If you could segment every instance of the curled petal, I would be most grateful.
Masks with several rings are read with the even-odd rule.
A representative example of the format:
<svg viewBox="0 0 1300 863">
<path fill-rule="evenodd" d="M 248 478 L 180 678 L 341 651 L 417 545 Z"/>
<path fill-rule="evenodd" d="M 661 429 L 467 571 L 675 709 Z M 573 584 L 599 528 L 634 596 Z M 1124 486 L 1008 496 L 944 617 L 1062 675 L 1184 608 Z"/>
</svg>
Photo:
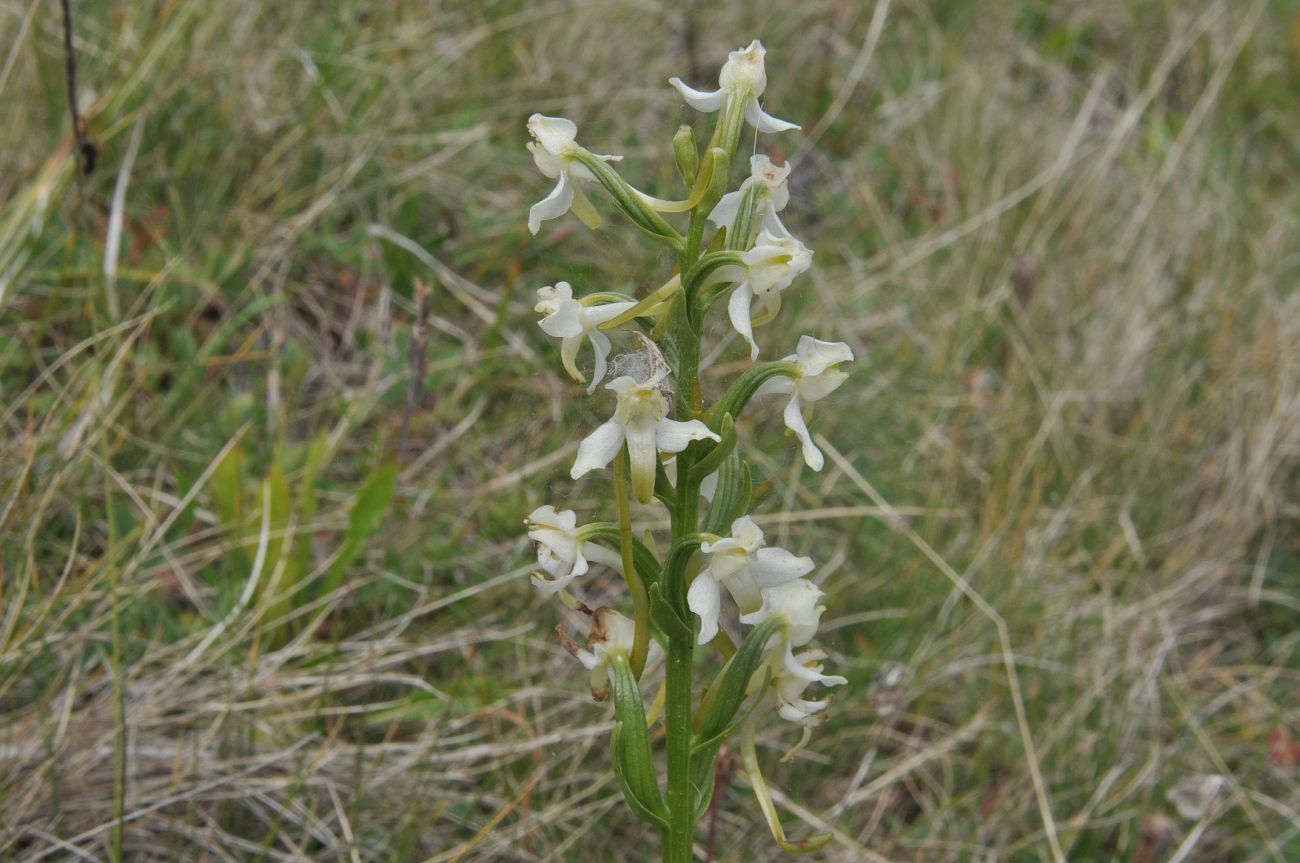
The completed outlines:
<svg viewBox="0 0 1300 863">
<path fill-rule="evenodd" d="M 530 231 L 533 235 L 537 234 L 540 228 L 541 222 L 557 218 L 568 212 L 573 202 L 574 196 L 574 187 L 565 173 L 561 173 L 557 184 L 549 195 L 530 209 L 528 223 Z"/>
<path fill-rule="evenodd" d="M 726 91 L 722 89 L 711 92 L 697 90 L 688 86 L 678 78 L 674 77 L 669 79 L 669 83 L 677 89 L 685 101 L 693 108 L 706 113 L 717 111 L 725 105 L 728 95 Z"/>
<path fill-rule="evenodd" d="M 688 592 L 687 599 L 689 610 L 700 618 L 701 627 L 698 639 L 699 644 L 706 644 L 714 638 L 718 631 L 718 620 L 721 609 L 721 601 L 718 583 L 710 570 L 706 569 L 699 573 L 691 583 Z"/>
<path fill-rule="evenodd" d="M 712 431 L 701 420 L 679 421 L 664 419 L 656 423 L 655 432 L 656 443 L 659 451 L 676 453 L 685 449 L 692 441 L 708 439 L 720 441 L 720 436 Z"/>
<path fill-rule="evenodd" d="M 612 420 L 601 425 L 581 442 L 571 473 L 571 479 L 577 479 L 594 469 L 599 469 L 608 465 L 617 454 L 624 441 L 624 433 L 622 425 Z"/>
<path fill-rule="evenodd" d="M 783 414 L 784 423 L 796 436 L 801 441 L 803 458 L 808 466 L 815 471 L 821 471 L 824 465 L 824 456 L 812 441 L 801 411 L 801 400 L 796 396 L 787 404 Z"/>
<path fill-rule="evenodd" d="M 583 338 L 579 335 L 564 338 L 561 343 L 561 356 L 562 364 L 573 380 L 581 383 L 586 381 L 585 377 L 576 366 L 576 357 Z"/>
<path fill-rule="evenodd" d="M 592 380 L 587 390 L 588 394 L 592 393 L 605 376 L 607 369 L 607 358 L 611 348 L 610 338 L 598 330 L 593 329 L 589 335 L 593 350 L 594 358 L 594 366 Z"/>
<path fill-rule="evenodd" d="M 771 116 L 763 111 L 757 98 L 751 98 L 746 105 L 745 114 L 747 122 L 759 132 L 768 133 L 773 133 L 801 129 L 799 125 Z"/>
<path fill-rule="evenodd" d="M 751 301 L 753 294 L 748 285 L 742 283 L 731 294 L 728 304 L 728 311 L 730 320 L 734 328 L 751 347 L 751 360 L 756 360 L 759 354 L 759 349 L 753 338 L 751 315 Z"/>
</svg>

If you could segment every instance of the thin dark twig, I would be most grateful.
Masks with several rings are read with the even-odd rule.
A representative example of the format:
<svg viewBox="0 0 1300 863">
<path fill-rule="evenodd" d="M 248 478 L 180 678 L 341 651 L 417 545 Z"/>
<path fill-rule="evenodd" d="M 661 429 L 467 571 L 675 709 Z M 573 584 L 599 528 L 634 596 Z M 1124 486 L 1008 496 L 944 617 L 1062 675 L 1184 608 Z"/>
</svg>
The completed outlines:
<svg viewBox="0 0 1300 863">
<path fill-rule="evenodd" d="M 409 426 L 415 407 L 421 396 L 424 378 L 427 371 L 427 322 L 430 310 L 431 288 L 422 282 L 417 282 L 415 288 L 417 311 L 416 317 L 412 330 L 408 359 L 412 377 L 408 387 L 402 416 L 399 452 L 399 463 L 405 463 L 409 441 Z"/>
<path fill-rule="evenodd" d="M 65 56 L 65 75 L 67 83 L 69 104 L 78 161 L 82 173 L 88 175 L 94 172 L 97 154 L 97 148 L 87 135 L 86 125 L 78 107 L 76 79 L 76 63 L 73 42 L 73 26 L 70 0 L 61 0 Z"/>
</svg>

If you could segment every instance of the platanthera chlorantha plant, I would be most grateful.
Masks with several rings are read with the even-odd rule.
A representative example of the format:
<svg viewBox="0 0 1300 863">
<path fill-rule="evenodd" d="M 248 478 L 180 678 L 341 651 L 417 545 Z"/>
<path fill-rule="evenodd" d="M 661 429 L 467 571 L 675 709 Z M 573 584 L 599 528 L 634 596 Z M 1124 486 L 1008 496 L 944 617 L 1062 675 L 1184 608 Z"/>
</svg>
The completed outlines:
<svg viewBox="0 0 1300 863">
<path fill-rule="evenodd" d="M 590 618 L 585 649 L 559 629 L 565 647 L 589 670 L 595 700 L 613 699 L 616 721 L 611 743 L 614 768 L 630 809 L 660 831 L 664 862 L 691 861 L 695 824 L 711 803 L 718 750 L 735 735 L 749 782 L 776 841 L 791 853 L 815 850 L 831 840 L 826 834 L 795 842 L 786 838 L 755 755 L 755 730 L 772 721 L 793 723 L 803 733 L 791 756 L 825 718 L 829 699 L 810 688 L 844 684 L 844 678 L 823 673 L 824 652 L 811 646 L 823 610 L 823 592 L 808 579 L 813 561 L 768 545 L 750 513 L 754 498 L 750 469 L 738 444 L 736 421 L 747 409 L 769 411 L 782 404 L 784 423 L 799 440 L 806 465 L 820 471 L 824 459 L 808 433 L 804 411 L 847 379 L 840 367 L 854 358 L 848 345 L 803 335 L 793 354 L 762 363 L 755 330 L 777 318 L 784 293 L 811 264 L 812 252 L 788 232 L 779 215 L 788 202 L 788 168 L 755 154 L 740 188 L 728 191 L 733 164 L 746 123 L 758 134 L 799 129 L 764 112 L 759 101 L 766 87 L 765 50 L 758 40 L 730 54 L 713 92 L 692 89 L 674 77 L 670 82 L 691 107 L 718 117 L 702 153 L 692 128 L 683 126 L 673 139 L 674 160 L 687 191 L 681 200 L 662 200 L 630 186 L 614 168 L 620 157 L 595 154 L 580 144 L 573 121 L 534 114 L 527 122 L 535 164 L 556 186 L 529 214 L 530 231 L 571 211 L 591 229 L 602 221 L 585 189 L 600 187 L 617 210 L 650 239 L 671 249 L 679 262 L 672 278 L 640 299 L 605 290 L 578 292 L 565 281 L 536 291 L 541 330 L 558 339 L 565 372 L 612 406 L 612 416 L 580 441 L 571 478 L 608 470 L 614 492 L 613 520 L 579 524 L 575 512 L 541 505 L 526 520 L 540 563 L 533 585 Z M 735 378 L 719 400 L 707 404 L 701 385 L 701 341 L 709 315 L 720 302 L 753 363 Z M 610 606 L 591 609 L 570 593 L 594 564 L 620 573 L 626 583 L 631 617 Z M 671 523 L 668 536 L 633 535 L 630 499 L 665 506 Z M 666 665 L 663 684 L 647 712 L 639 680 L 661 657 Z M 734 605 L 745 636 L 738 645 L 718 626 L 724 605 Z M 656 767 L 652 728 L 662 718 L 665 780 Z M 588 341 L 594 358 L 589 381 L 577 365 Z M 610 360 L 615 339 L 627 350 Z"/>
</svg>

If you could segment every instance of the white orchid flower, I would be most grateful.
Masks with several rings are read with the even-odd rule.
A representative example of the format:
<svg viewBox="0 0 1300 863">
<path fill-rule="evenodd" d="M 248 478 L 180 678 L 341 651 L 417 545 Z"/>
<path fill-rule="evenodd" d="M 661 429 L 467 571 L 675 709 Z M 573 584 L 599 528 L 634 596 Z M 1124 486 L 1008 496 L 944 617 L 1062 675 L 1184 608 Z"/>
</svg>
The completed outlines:
<svg viewBox="0 0 1300 863">
<path fill-rule="evenodd" d="M 726 279 L 739 282 L 729 298 L 728 311 L 732 325 L 751 347 L 751 359 L 757 359 L 760 351 L 753 337 L 753 302 L 756 298 L 762 306 L 764 313 L 758 323 L 770 321 L 781 309 L 780 295 L 796 277 L 810 268 L 813 254 L 803 243 L 791 237 L 779 237 L 765 229 L 759 233 L 754 246 L 742 255 L 743 267 L 729 266 L 719 268 L 713 279 L 718 280 Z"/>
<path fill-rule="evenodd" d="M 821 649 L 811 649 L 790 655 L 790 661 L 781 663 L 774 671 L 771 686 L 775 696 L 778 713 L 782 718 L 806 727 L 813 727 L 825 721 L 824 711 L 830 704 L 830 698 L 811 700 L 803 698 L 807 686 L 817 683 L 827 687 L 847 684 L 847 679 L 837 675 L 824 675 L 822 661 L 828 656 Z"/>
<path fill-rule="evenodd" d="M 782 238 L 791 236 L 777 214 L 785 208 L 789 200 L 789 192 L 787 182 L 791 169 L 789 164 L 776 167 L 766 155 L 758 154 L 751 157 L 751 176 L 744 180 L 739 190 L 724 194 L 708 215 L 708 220 L 719 226 L 732 230 L 745 195 L 751 187 L 757 186 L 755 205 L 755 216 L 759 218 L 760 229 L 767 231 L 771 236 Z"/>
<path fill-rule="evenodd" d="M 586 378 L 576 367 L 576 356 L 584 338 L 591 342 L 594 356 L 594 371 L 587 392 L 592 393 L 605 376 L 611 345 L 609 337 L 599 329 L 600 325 L 615 318 L 634 306 L 635 302 L 614 302 L 587 306 L 582 300 L 574 299 L 570 283 L 562 281 L 538 289 L 535 311 L 543 315 L 539 325 L 546 334 L 561 339 L 561 357 L 564 368 L 578 383 L 586 382 Z"/>
<path fill-rule="evenodd" d="M 808 579 L 799 578 L 762 590 L 761 607 L 750 613 L 742 614 L 740 621 L 747 625 L 757 625 L 775 616 L 784 621 L 781 638 L 788 649 L 805 645 L 815 637 L 821 615 L 826 607 L 819 602 L 826 594 Z M 795 674 L 795 668 L 790 666 L 793 659 L 792 653 L 787 660 L 787 666 Z"/>
<path fill-rule="evenodd" d="M 725 108 L 739 107 L 743 110 L 746 121 L 758 131 L 768 133 L 799 129 L 798 125 L 768 115 L 762 109 L 759 99 L 765 91 L 767 81 L 764 58 L 766 51 L 759 40 L 755 40 L 746 48 L 730 52 L 720 72 L 718 90 L 710 92 L 695 90 L 675 77 L 669 79 L 669 83 L 676 88 L 690 106 L 702 112 L 713 112 Z"/>
<path fill-rule="evenodd" d="M 576 159 L 579 155 L 586 154 L 603 161 L 619 161 L 621 156 L 591 154 L 575 142 L 577 130 L 573 122 L 563 118 L 548 117 L 535 113 L 529 119 L 527 127 L 534 140 L 527 145 L 539 169 L 546 177 L 559 180 L 549 195 L 530 209 L 528 222 L 530 231 L 534 235 L 538 233 L 542 221 L 558 218 L 571 209 L 588 227 L 595 228 L 600 224 L 600 216 L 578 184 L 577 180 L 595 180 L 593 173 Z"/>
<path fill-rule="evenodd" d="M 587 571 L 591 562 L 602 564 L 622 572 L 622 562 L 619 553 L 589 541 L 586 529 L 577 526 L 575 512 L 571 510 L 558 511 L 550 504 L 535 509 L 527 518 L 528 535 L 537 545 L 538 563 L 543 572 L 533 574 L 532 582 L 543 594 L 550 595 L 558 592 Z"/>
<path fill-rule="evenodd" d="M 766 548 L 763 531 L 747 515 L 733 521 L 730 536 L 714 542 L 704 542 L 700 551 L 709 556 L 707 564 L 689 585 L 687 600 L 689 609 L 700 618 L 699 644 L 706 644 L 718 633 L 718 620 L 721 609 L 721 587 L 725 587 L 743 614 L 758 612 L 763 605 L 762 590 L 777 587 L 807 574 L 815 566 L 809 557 L 797 557 L 782 548 Z"/>
<path fill-rule="evenodd" d="M 588 640 L 589 649 L 581 648 L 560 630 L 561 640 L 565 648 L 581 662 L 591 673 L 591 685 L 593 698 L 597 701 L 603 701 L 608 697 L 612 683 L 610 666 L 616 657 L 622 657 L 626 660 L 632 654 L 635 636 L 635 623 L 611 608 L 601 607 L 592 612 L 592 625 Z M 647 658 L 647 666 L 655 661 L 662 651 L 657 642 L 651 641 Z"/>
<path fill-rule="evenodd" d="M 720 442 L 720 437 L 699 420 L 679 421 L 668 419 L 669 404 L 662 387 L 667 374 L 666 369 L 661 369 L 640 382 L 626 375 L 615 379 L 606 386 L 617 394 L 617 405 L 613 418 L 600 426 L 581 442 L 571 473 L 574 480 L 590 471 L 608 466 L 626 441 L 633 489 L 638 502 L 647 503 L 652 499 L 658 453 L 679 453 L 694 441 L 708 439 Z"/>
<path fill-rule="evenodd" d="M 757 625 L 775 616 L 782 621 L 781 630 L 769 641 L 766 663 L 771 672 L 770 681 L 771 693 L 779 715 L 804 727 L 802 738 L 781 760 L 787 760 L 808 742 L 812 728 L 825 719 L 822 715 L 830 700 L 810 700 L 803 697 L 804 691 L 812 682 L 827 686 L 842 685 L 848 681 L 842 677 L 823 674 L 820 660 L 825 659 L 825 653 L 818 649 L 795 652 L 795 648 L 805 646 L 815 635 L 825 606 L 819 602 L 825 594 L 810 581 L 801 578 L 762 591 L 763 600 L 759 610 L 741 617 L 742 624 Z M 755 688 L 762 678 L 756 675 L 750 685 Z"/>
<path fill-rule="evenodd" d="M 793 377 L 782 376 L 767 380 L 754 395 L 787 394 L 791 397 L 782 413 L 785 425 L 801 442 L 803 458 L 808 466 L 817 472 L 824 467 L 824 456 L 812 441 L 803 414 L 803 407 L 824 398 L 841 385 L 848 377 L 847 373 L 839 369 L 840 364 L 853 361 L 854 357 L 851 349 L 846 343 L 821 341 L 805 334 L 800 338 L 796 353 L 783 358 L 783 362 L 792 363 L 797 367 Z"/>
</svg>

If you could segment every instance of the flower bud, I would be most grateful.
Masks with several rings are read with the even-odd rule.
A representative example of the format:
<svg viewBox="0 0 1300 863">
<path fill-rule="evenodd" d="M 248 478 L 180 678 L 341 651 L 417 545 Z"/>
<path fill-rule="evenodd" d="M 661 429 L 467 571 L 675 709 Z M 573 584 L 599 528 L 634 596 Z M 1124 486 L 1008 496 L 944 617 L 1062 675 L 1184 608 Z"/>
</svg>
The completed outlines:
<svg viewBox="0 0 1300 863">
<path fill-rule="evenodd" d="M 692 186 L 695 181 L 698 168 L 698 147 L 694 131 L 691 126 L 683 124 L 674 136 L 673 144 L 676 166 L 680 176 L 688 187 Z"/>
</svg>

